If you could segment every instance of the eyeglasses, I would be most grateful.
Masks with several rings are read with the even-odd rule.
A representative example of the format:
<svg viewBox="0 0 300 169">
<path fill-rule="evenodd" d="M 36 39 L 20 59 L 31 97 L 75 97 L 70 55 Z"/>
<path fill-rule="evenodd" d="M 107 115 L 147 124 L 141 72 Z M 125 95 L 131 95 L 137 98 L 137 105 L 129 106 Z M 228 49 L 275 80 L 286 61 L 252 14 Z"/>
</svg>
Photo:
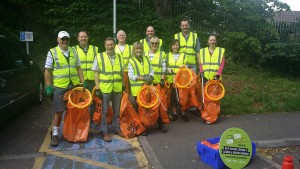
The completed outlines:
<svg viewBox="0 0 300 169">
<path fill-rule="evenodd" d="M 158 42 L 153 42 L 150 44 L 154 45 L 158 45 L 160 43 Z"/>
<path fill-rule="evenodd" d="M 64 37 L 60 39 L 63 41 L 65 40 L 69 41 L 69 38 Z"/>
</svg>

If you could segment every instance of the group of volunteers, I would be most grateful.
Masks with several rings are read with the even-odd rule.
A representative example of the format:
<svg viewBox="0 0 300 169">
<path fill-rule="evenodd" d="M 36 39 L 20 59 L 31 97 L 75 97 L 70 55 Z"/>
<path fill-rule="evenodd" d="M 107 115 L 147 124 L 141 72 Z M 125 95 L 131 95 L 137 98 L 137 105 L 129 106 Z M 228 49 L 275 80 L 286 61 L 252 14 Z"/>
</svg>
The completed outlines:
<svg viewBox="0 0 300 169">
<path fill-rule="evenodd" d="M 112 122 L 112 127 L 116 135 L 123 136 L 120 127 L 120 118 L 119 116 L 122 94 L 125 90 L 128 93 L 130 102 L 138 114 L 139 112 L 139 106 L 137 103 L 138 94 L 143 85 L 159 86 L 163 89 L 167 83 L 171 84 L 169 99 L 170 107 L 162 106 L 169 109 L 168 117 L 174 122 L 180 117 L 185 122 L 189 122 L 188 113 L 191 107 L 184 105 L 181 105 L 181 111 L 176 108 L 181 102 L 178 101 L 178 94 L 182 94 L 174 88 L 174 78 L 179 69 L 183 67 L 193 71 L 198 76 L 204 80 L 204 84 L 211 79 L 220 80 L 225 62 L 224 55 L 225 49 L 216 47 L 216 35 L 209 35 L 208 40 L 208 47 L 201 49 L 199 38 L 196 33 L 190 31 L 190 24 L 188 18 L 183 18 L 180 23 L 181 32 L 175 34 L 170 46 L 170 52 L 166 54 L 163 50 L 163 40 L 157 37 L 153 25 L 146 28 L 146 37 L 136 42 L 132 45 L 126 44 L 126 34 L 123 30 L 117 31 L 117 45 L 113 38 L 109 37 L 104 40 L 105 52 L 99 52 L 98 47 L 88 44 L 89 39 L 87 31 L 80 31 L 77 36 L 79 44 L 73 47 L 69 47 L 70 41 L 70 35 L 65 31 L 59 31 L 57 39 L 58 46 L 50 49 L 47 55 L 45 66 L 45 91 L 47 96 L 53 95 L 53 112 L 51 146 L 57 147 L 59 143 L 58 132 L 62 119 L 63 113 L 66 109 L 66 102 L 63 98 L 65 93 L 75 87 L 79 86 L 83 87 L 91 92 L 94 89 L 95 96 L 101 99 L 102 107 L 100 129 L 103 141 L 109 142 L 113 140 L 109 133 L 107 116 L 109 106 L 112 106 L 113 113 Z M 165 133 L 167 132 L 166 122 L 159 116 L 157 123 L 160 130 Z M 89 109 L 91 117 L 95 110 L 95 106 L 91 105 Z M 146 130 L 141 134 L 146 136 L 150 130 Z M 127 76 L 128 80 L 124 80 Z"/>
</svg>

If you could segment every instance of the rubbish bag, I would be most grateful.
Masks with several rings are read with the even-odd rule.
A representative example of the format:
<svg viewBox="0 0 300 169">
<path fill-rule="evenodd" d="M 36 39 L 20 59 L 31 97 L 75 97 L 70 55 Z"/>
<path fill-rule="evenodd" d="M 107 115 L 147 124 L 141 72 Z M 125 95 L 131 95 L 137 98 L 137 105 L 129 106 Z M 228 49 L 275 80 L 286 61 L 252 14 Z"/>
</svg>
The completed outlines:
<svg viewBox="0 0 300 169">
<path fill-rule="evenodd" d="M 168 112 L 166 111 L 168 111 L 167 96 L 167 90 L 168 90 L 167 86 L 163 87 L 162 87 L 158 84 L 156 87 L 160 94 L 160 101 L 161 103 L 159 105 L 159 113 L 163 123 L 166 124 L 170 123 L 169 122 Z"/>
<path fill-rule="evenodd" d="M 204 109 L 201 111 L 201 115 L 203 119 L 207 122 L 212 123 L 216 122 L 220 113 L 220 99 L 224 97 L 225 91 L 224 87 L 221 82 L 223 82 L 220 80 L 211 80 L 207 82 L 204 87 Z"/>
<path fill-rule="evenodd" d="M 95 112 L 93 114 L 93 123 L 96 125 L 100 125 L 101 120 L 102 108 L 102 103 L 101 99 L 96 96 L 95 95 L 95 88 L 94 88 L 92 94 L 95 105 Z M 111 106 L 109 106 L 108 109 L 107 119 L 107 123 L 110 124 L 112 123 L 113 114 L 113 110 Z"/>
<path fill-rule="evenodd" d="M 90 92 L 87 90 L 82 91 L 83 87 L 77 87 L 72 90 L 71 90 L 64 95 L 64 100 L 68 100 L 67 105 L 67 110 L 64 119 L 63 133 L 63 137 L 67 140 L 71 142 L 83 142 L 87 141 L 90 124 L 90 117 L 89 110 L 88 106 L 90 105 L 92 101 L 92 97 Z"/>
<path fill-rule="evenodd" d="M 160 105 L 159 99 L 160 95 L 159 92 L 156 87 L 145 84 L 144 84 L 137 94 L 137 98 L 136 101 L 139 106 L 138 111 L 141 123 L 145 126 L 143 127 L 149 128 L 155 125 L 158 119 L 159 115 L 159 103 Z"/>
<path fill-rule="evenodd" d="M 140 134 L 145 131 L 145 129 L 141 122 L 138 114 L 133 107 L 129 101 L 127 92 L 123 92 L 123 94 L 120 109 L 120 128 L 122 133 L 125 138 L 132 138 Z"/>
</svg>

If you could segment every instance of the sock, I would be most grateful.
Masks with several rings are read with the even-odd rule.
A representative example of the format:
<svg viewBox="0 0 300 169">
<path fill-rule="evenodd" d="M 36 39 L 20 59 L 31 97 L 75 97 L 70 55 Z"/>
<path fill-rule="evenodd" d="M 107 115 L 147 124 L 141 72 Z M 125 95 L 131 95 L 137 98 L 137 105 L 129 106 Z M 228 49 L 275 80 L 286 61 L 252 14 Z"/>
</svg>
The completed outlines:
<svg viewBox="0 0 300 169">
<path fill-rule="evenodd" d="M 53 135 L 58 135 L 58 128 L 59 127 L 55 126 L 53 128 Z"/>
</svg>

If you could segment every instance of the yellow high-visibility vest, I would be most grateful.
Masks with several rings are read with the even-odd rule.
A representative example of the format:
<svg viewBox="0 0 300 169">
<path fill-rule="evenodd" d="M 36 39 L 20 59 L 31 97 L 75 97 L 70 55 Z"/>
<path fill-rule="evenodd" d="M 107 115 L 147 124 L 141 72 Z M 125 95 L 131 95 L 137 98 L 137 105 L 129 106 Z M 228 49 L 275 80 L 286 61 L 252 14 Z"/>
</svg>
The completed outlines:
<svg viewBox="0 0 300 169">
<path fill-rule="evenodd" d="M 143 65 L 135 58 L 137 57 L 132 57 L 129 59 L 129 63 L 131 64 L 134 69 L 134 74 L 138 76 L 142 76 L 149 75 L 150 73 L 151 68 L 151 64 L 149 58 L 144 56 L 143 57 Z M 145 82 L 140 80 L 135 80 L 137 81 L 130 80 L 130 82 L 131 92 L 133 96 L 137 96 L 137 94 L 140 89 Z"/>
<path fill-rule="evenodd" d="M 204 76 L 209 80 L 212 80 L 215 76 L 219 68 L 221 63 L 224 56 L 225 49 L 224 48 L 216 47 L 211 57 L 211 54 L 210 56 L 209 48 L 207 47 L 200 50 L 200 63 L 202 64 L 202 68 L 204 72 Z M 220 78 L 221 80 L 221 77 Z"/>
<path fill-rule="evenodd" d="M 154 56 L 152 60 L 150 62 L 152 67 L 153 67 L 154 73 L 154 78 L 153 82 L 154 84 L 158 84 L 161 80 L 162 74 L 162 60 L 165 59 L 165 52 L 161 51 L 157 51 Z M 149 58 L 150 61 L 149 50 L 148 52 L 145 52 L 145 56 Z"/>
<path fill-rule="evenodd" d="M 111 60 L 110 62 L 109 56 L 105 53 L 107 52 L 102 52 L 97 55 L 98 66 L 99 70 L 99 76 L 100 90 L 104 93 L 118 92 L 122 92 L 122 83 L 123 65 L 123 61 L 122 57 L 118 54 L 115 54 L 114 64 L 112 65 Z"/>
<path fill-rule="evenodd" d="M 69 53 L 69 64 L 68 62 L 63 54 L 59 48 L 60 47 L 57 47 L 50 49 L 53 59 L 54 62 L 53 67 L 53 85 L 56 87 L 63 88 L 67 88 L 71 80 L 74 86 L 77 86 L 75 85 L 79 84 L 80 80 L 78 76 L 77 69 L 77 64 L 78 56 L 74 48 L 70 47 L 68 47 Z"/>
<path fill-rule="evenodd" d="M 125 47 L 123 53 L 118 46 L 117 44 L 115 47 L 115 53 L 116 53 L 120 54 L 123 58 L 124 65 L 127 70 L 127 67 L 129 58 L 131 55 L 132 49 L 132 45 L 125 44 Z"/>
<path fill-rule="evenodd" d="M 143 46 L 144 52 L 150 51 L 150 46 L 147 42 L 147 39 L 141 39 L 140 42 L 141 42 Z M 159 39 L 160 43 L 158 50 L 159 52 L 161 50 L 163 42 L 162 39 Z"/>
<path fill-rule="evenodd" d="M 181 66 L 186 64 L 187 60 L 186 55 L 185 53 L 180 53 L 180 54 L 176 62 L 173 56 L 172 52 L 168 52 L 170 53 L 166 54 L 166 66 L 167 68 L 171 68 L 172 69 L 172 73 L 171 75 L 167 74 L 166 77 L 166 81 L 170 82 L 168 83 L 173 83 L 173 80 L 176 74 Z"/>
<path fill-rule="evenodd" d="M 190 32 L 189 35 L 187 42 L 184 37 L 181 31 L 180 33 L 174 34 L 174 39 L 178 39 L 180 42 L 180 51 L 181 53 L 185 53 L 187 57 L 187 64 L 196 64 L 196 50 L 195 52 L 196 45 L 197 33 L 193 32 Z"/>
<path fill-rule="evenodd" d="M 79 56 L 81 62 L 81 66 L 83 73 L 85 81 L 86 80 L 94 80 L 94 72 L 91 68 L 94 60 L 97 55 L 98 51 L 98 47 L 91 45 L 89 45 L 88 50 L 86 55 L 82 49 L 81 49 L 79 45 L 76 45 L 75 48 Z"/>
</svg>

